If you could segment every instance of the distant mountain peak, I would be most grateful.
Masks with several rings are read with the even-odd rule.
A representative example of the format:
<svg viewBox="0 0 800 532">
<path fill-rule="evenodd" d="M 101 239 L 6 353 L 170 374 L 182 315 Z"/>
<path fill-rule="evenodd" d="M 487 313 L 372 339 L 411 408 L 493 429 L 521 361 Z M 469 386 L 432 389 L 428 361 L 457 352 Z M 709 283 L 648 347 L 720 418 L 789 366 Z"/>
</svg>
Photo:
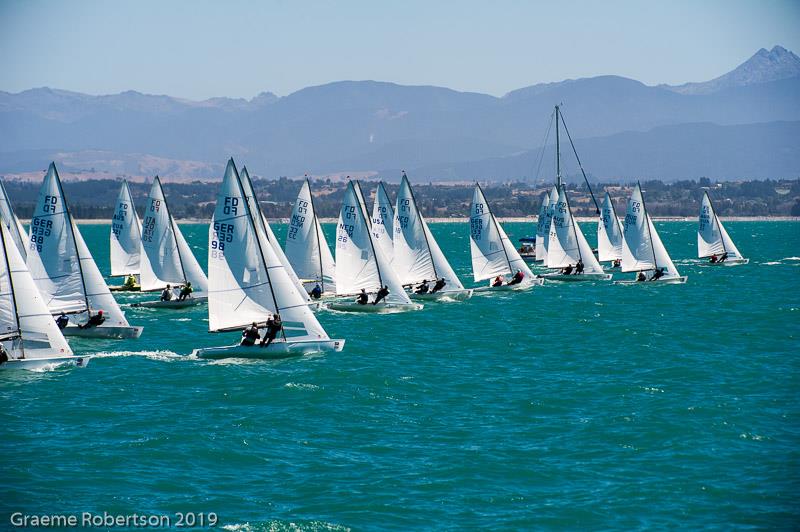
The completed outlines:
<svg viewBox="0 0 800 532">
<path fill-rule="evenodd" d="M 733 70 L 719 77 L 706 82 L 694 83 L 688 83 L 677 86 L 662 85 L 661 87 L 683 94 L 709 94 L 730 88 L 748 86 L 791 78 L 800 77 L 800 58 L 792 52 L 776 44 L 771 50 L 760 49 L 746 61 Z"/>
</svg>

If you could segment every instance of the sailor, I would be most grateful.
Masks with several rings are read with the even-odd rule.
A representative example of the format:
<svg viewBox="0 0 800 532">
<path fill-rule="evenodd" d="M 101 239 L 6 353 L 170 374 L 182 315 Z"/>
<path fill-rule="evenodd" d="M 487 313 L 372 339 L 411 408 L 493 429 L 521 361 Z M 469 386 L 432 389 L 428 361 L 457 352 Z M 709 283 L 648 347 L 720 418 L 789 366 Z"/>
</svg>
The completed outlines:
<svg viewBox="0 0 800 532">
<path fill-rule="evenodd" d="M 562 269 L 561 274 L 565 275 L 569 275 L 571 274 L 573 270 L 573 266 L 570 264 L 569 264 L 564 268 Z"/>
<path fill-rule="evenodd" d="M 258 339 L 260 339 L 260 336 L 256 322 L 253 322 L 251 326 L 244 330 L 242 334 L 242 339 L 239 345 L 246 346 L 253 346 Z"/>
<path fill-rule="evenodd" d="M 191 282 L 187 281 L 185 285 L 181 288 L 178 300 L 180 301 L 184 301 L 193 291 L 193 289 L 191 285 Z"/>
<path fill-rule="evenodd" d="M 494 280 L 491 285 L 493 287 L 497 287 L 502 286 L 503 282 L 503 278 L 501 276 L 497 276 Z"/>
<path fill-rule="evenodd" d="M 124 290 L 132 290 L 135 288 L 136 284 L 136 279 L 134 275 L 130 274 L 131 275 L 128 275 L 123 286 Z"/>
<path fill-rule="evenodd" d="M 415 294 L 425 294 L 429 292 L 428 280 L 424 280 L 421 284 L 416 287 Z"/>
<path fill-rule="evenodd" d="M 90 316 L 86 324 L 77 326 L 81 329 L 87 329 L 98 326 L 105 322 L 106 318 L 103 315 L 103 310 L 99 310 L 96 315 L 91 315 L 91 311 L 89 310 Z"/>
<path fill-rule="evenodd" d="M 1 365 L 6 362 L 10 359 L 10 357 L 5 347 L 1 342 L 0 344 L 0 365 Z"/>
<path fill-rule="evenodd" d="M 69 317 L 62 311 L 60 315 L 55 319 L 56 323 L 60 330 L 61 330 L 65 329 L 69 322 Z"/>
<path fill-rule="evenodd" d="M 366 305 L 368 302 L 368 296 L 365 290 L 362 287 L 361 291 L 356 300 L 357 303 L 361 305 Z"/>
<path fill-rule="evenodd" d="M 710 263 L 716 263 L 718 262 L 718 258 L 716 254 L 713 254 L 710 258 Z"/>
<path fill-rule="evenodd" d="M 650 281 L 655 281 L 659 279 L 663 276 L 664 272 L 664 268 L 659 268 L 654 271 L 654 272 L 650 279 Z"/>
<path fill-rule="evenodd" d="M 167 284 L 165 289 L 162 291 L 160 299 L 162 301 L 171 301 L 173 297 L 173 293 L 170 284 Z"/>
<path fill-rule="evenodd" d="M 513 285 L 520 284 L 524 278 L 524 275 L 521 270 L 517 270 L 517 271 L 512 278 L 508 283 L 508 285 Z"/>
<path fill-rule="evenodd" d="M 721 256 L 718 261 L 718 263 L 721 263 L 725 261 L 728 257 L 728 254 L 726 250 Z"/>
<path fill-rule="evenodd" d="M 310 296 L 314 299 L 320 299 L 320 298 L 322 294 L 322 290 L 319 284 L 320 283 L 317 283 L 310 293 Z"/>
<path fill-rule="evenodd" d="M 445 287 L 447 281 L 443 278 L 437 280 L 434 286 L 430 292 L 431 293 L 435 293 L 441 290 Z"/>
<path fill-rule="evenodd" d="M 575 267 L 575 275 L 582 274 L 584 271 L 584 265 L 582 261 L 582 259 L 579 259 Z"/>
<path fill-rule="evenodd" d="M 621 259 L 615 259 L 612 263 L 612 268 L 620 268 L 621 266 Z"/>
<path fill-rule="evenodd" d="M 268 347 L 276 337 L 282 328 L 282 321 L 278 313 L 275 316 L 268 319 L 265 334 L 260 344 L 261 347 Z"/>
<path fill-rule="evenodd" d="M 637 282 L 641 282 L 646 281 L 646 277 L 643 271 L 639 271 L 636 276 L 636 280 Z"/>
<path fill-rule="evenodd" d="M 383 286 L 377 293 L 375 299 L 372 304 L 376 305 L 387 296 L 388 296 L 390 292 L 389 291 L 388 286 Z"/>
</svg>

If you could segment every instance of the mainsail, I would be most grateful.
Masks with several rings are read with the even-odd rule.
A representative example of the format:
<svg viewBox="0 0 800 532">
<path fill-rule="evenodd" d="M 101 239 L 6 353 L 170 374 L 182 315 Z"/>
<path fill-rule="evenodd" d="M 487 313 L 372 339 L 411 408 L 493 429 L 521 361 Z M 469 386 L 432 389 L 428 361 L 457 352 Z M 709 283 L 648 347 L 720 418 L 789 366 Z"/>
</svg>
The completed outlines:
<svg viewBox="0 0 800 532">
<path fill-rule="evenodd" d="M 389 294 L 386 298 L 387 303 L 412 304 L 403 288 L 402 283 L 381 250 L 375 245 L 371 231 L 359 200 L 354 183 L 349 181 L 341 209 L 337 227 L 336 258 L 336 283 L 337 295 L 355 295 L 363 289 L 369 292 L 375 292 L 383 286 L 388 286 Z"/>
<path fill-rule="evenodd" d="M 14 211 L 4 185 L 3 181 L 0 181 L 0 219 L 9 231 L 10 236 L 22 257 L 25 261 L 27 254 L 27 248 L 28 236 L 21 223 Z"/>
<path fill-rule="evenodd" d="M 492 213 L 480 186 L 476 185 L 470 209 L 470 243 L 474 281 L 476 282 L 502 275 L 514 273 L 518 270 L 522 271 L 526 278 L 533 278 L 533 274 L 512 243 Z"/>
<path fill-rule="evenodd" d="M 735 245 L 717 216 L 709 196 L 705 191 L 701 205 L 699 217 L 699 224 L 697 236 L 698 248 L 698 257 L 703 258 L 728 253 L 728 259 L 742 259 L 743 257 Z"/>
<path fill-rule="evenodd" d="M 447 290 L 463 290 L 463 286 L 439 247 L 417 205 L 408 179 L 404 173 L 398 194 L 393 225 L 394 229 L 394 258 L 392 265 L 401 281 L 404 285 L 413 284 L 445 278 Z"/>
<path fill-rule="evenodd" d="M 570 265 L 574 266 L 578 261 L 582 261 L 584 266 L 584 273 L 603 273 L 602 268 L 595 257 L 579 226 L 572 215 L 565 187 L 562 184 L 550 225 L 549 246 L 546 264 L 547 268 L 563 268 Z"/>
<path fill-rule="evenodd" d="M 363 194 L 361 186 L 359 180 L 354 180 L 354 187 L 356 195 L 364 217 L 367 224 L 371 229 L 372 221 L 367 210 L 365 198 Z"/>
<path fill-rule="evenodd" d="M 135 209 L 132 197 L 127 181 L 123 181 L 112 220 L 110 238 L 110 259 L 112 276 L 123 276 L 140 273 L 141 233 L 141 224 Z"/>
<path fill-rule="evenodd" d="M 204 295 L 208 288 L 208 282 L 205 274 L 193 254 L 176 223 L 170 213 L 159 177 L 155 176 L 145 212 L 141 240 L 141 268 L 140 283 L 143 291 L 161 290 L 168 284 L 183 284 L 188 281 L 192 283 L 195 295 Z"/>
<path fill-rule="evenodd" d="M 598 260 L 601 262 L 620 260 L 622 258 L 623 236 L 619 220 L 616 214 L 610 195 L 606 193 L 602 207 L 597 229 L 598 239 Z"/>
<path fill-rule="evenodd" d="M 548 231 L 548 217 L 547 217 L 550 200 L 550 196 L 548 192 L 545 192 L 541 205 L 537 220 L 537 227 L 535 249 L 535 259 L 538 263 L 546 259 L 544 248 L 545 236 Z"/>
<path fill-rule="evenodd" d="M 550 227 L 552 218 L 554 213 L 559 194 L 558 188 L 554 186 L 549 195 L 549 201 L 545 217 L 545 230 L 543 242 L 543 247 L 541 256 L 537 253 L 536 259 L 546 262 L 549 249 Z"/>
<path fill-rule="evenodd" d="M 394 209 L 382 182 L 379 182 L 376 191 L 372 215 L 371 226 L 374 239 L 377 246 L 380 247 L 387 259 L 391 262 L 393 255 L 393 244 L 392 242 L 394 234 L 393 224 L 395 216 Z"/>
<path fill-rule="evenodd" d="M 293 209 L 287 232 L 285 247 L 285 253 L 295 272 L 301 279 L 308 279 L 319 284 L 323 292 L 335 293 L 335 263 L 327 243 L 314 207 L 309 181 L 307 179 L 301 188 Z"/>
<path fill-rule="evenodd" d="M 621 270 L 627 272 L 653 270 L 662 268 L 666 270 L 664 277 L 680 277 L 660 238 L 647 211 L 638 182 L 628 203 L 624 227 L 624 240 Z"/>
<path fill-rule="evenodd" d="M 253 322 L 263 324 L 271 315 L 280 314 L 283 322 L 283 333 L 287 340 L 306 339 L 327 339 L 328 335 L 319 323 L 271 247 L 259 233 L 257 218 L 258 214 L 251 211 L 234 160 L 230 159 L 227 165 L 209 232 L 208 262 L 209 266 L 209 328 L 211 332 L 244 329 Z"/>
</svg>

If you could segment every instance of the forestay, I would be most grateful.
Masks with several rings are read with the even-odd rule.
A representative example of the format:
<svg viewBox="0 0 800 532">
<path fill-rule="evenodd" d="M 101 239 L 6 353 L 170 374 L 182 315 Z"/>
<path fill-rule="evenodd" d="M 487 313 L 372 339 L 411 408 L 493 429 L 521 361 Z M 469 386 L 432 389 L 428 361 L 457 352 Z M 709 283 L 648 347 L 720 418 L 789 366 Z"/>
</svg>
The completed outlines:
<svg viewBox="0 0 800 532">
<path fill-rule="evenodd" d="M 476 185 L 470 209 L 470 242 L 473 273 L 475 282 L 511 273 L 521 270 L 527 278 L 532 278 L 533 274 L 509 239 L 505 232 L 493 215 L 479 185 Z"/>
<path fill-rule="evenodd" d="M 616 214 L 610 195 L 606 192 L 599 219 L 597 232 L 598 238 L 598 260 L 601 262 L 620 260 L 622 258 L 623 236 L 619 220 Z"/>
<path fill-rule="evenodd" d="M 398 194 L 393 225 L 394 229 L 394 258 L 392 265 L 404 285 L 413 284 L 445 278 L 446 283 L 445 291 L 456 289 L 462 290 L 463 286 L 436 242 L 417 206 L 410 183 L 404 173 Z"/>
<path fill-rule="evenodd" d="M 402 287 L 402 283 L 382 252 L 373 242 L 372 234 L 360 205 L 355 185 L 350 180 L 346 190 L 337 225 L 336 256 L 336 283 L 337 295 L 353 295 L 359 293 L 362 289 L 374 293 L 383 286 L 388 286 L 389 294 L 386 298 L 387 303 L 411 304 L 410 299 Z"/>
<path fill-rule="evenodd" d="M 3 181 L 0 181 L 0 219 L 9 231 L 10 237 L 16 246 L 24 261 L 27 255 L 27 250 L 28 236 L 14 210 L 4 185 Z"/>
<path fill-rule="evenodd" d="M 263 324 L 272 314 L 279 313 L 283 322 L 283 334 L 290 340 L 313 339 L 327 339 L 328 336 L 313 314 L 271 247 L 259 236 L 255 219 L 249 207 L 234 161 L 230 159 L 222 182 L 209 232 L 208 262 L 209 266 L 209 331 L 244 329 L 253 322 Z"/>
<path fill-rule="evenodd" d="M 302 279 L 308 279 L 319 283 L 323 292 L 335 293 L 335 263 L 315 211 L 309 181 L 305 180 L 294 206 L 288 227 L 285 248 L 285 253 L 295 272 Z"/>
<path fill-rule="evenodd" d="M 621 270 L 625 272 L 652 270 L 659 268 L 666 268 L 665 277 L 678 277 L 679 275 L 664 246 L 647 212 L 638 182 L 628 203 L 624 227 L 624 240 Z"/>
<path fill-rule="evenodd" d="M 546 265 L 549 268 L 563 268 L 570 265 L 575 266 L 579 260 L 583 262 L 585 274 L 594 273 L 603 273 L 602 268 L 595 257 L 579 226 L 572 215 L 565 187 L 562 185 L 550 225 L 549 246 Z"/>
<path fill-rule="evenodd" d="M 152 185 L 142 229 L 141 244 L 141 266 L 140 283 L 143 291 L 161 290 L 168 284 L 183 284 L 187 281 L 191 282 L 196 295 L 206 292 L 208 288 L 207 278 L 170 213 L 159 177 L 156 176 Z"/>
<path fill-rule="evenodd" d="M 535 260 L 538 262 L 545 260 L 545 253 L 544 249 L 545 235 L 548 230 L 548 220 L 547 216 L 550 200 L 550 196 L 548 192 L 545 192 L 537 219 L 537 225 L 535 249 Z"/>
<path fill-rule="evenodd" d="M 376 191 L 375 199 L 373 207 L 371 225 L 373 236 L 376 246 L 381 248 L 386 258 L 391 262 L 393 257 L 393 238 L 394 232 L 393 225 L 395 217 L 395 213 L 392 204 L 384 187 L 383 182 L 379 182 Z"/>
<path fill-rule="evenodd" d="M 141 233 L 141 224 L 138 218 L 127 181 L 123 181 L 112 220 L 110 236 L 110 259 L 112 276 L 138 275 L 140 271 Z"/>
<path fill-rule="evenodd" d="M 728 259 L 741 259 L 742 255 L 731 239 L 715 212 L 713 205 L 707 192 L 705 192 L 701 205 L 699 217 L 699 224 L 697 237 L 698 247 L 698 257 L 703 258 L 728 253 Z"/>
</svg>

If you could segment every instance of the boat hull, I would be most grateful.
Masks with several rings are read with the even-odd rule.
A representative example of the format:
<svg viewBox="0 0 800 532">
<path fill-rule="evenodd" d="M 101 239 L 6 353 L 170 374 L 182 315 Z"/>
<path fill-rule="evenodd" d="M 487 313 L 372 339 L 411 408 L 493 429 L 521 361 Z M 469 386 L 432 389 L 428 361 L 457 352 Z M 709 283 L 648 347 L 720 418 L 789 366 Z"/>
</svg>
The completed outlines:
<svg viewBox="0 0 800 532">
<path fill-rule="evenodd" d="M 612 279 L 612 274 L 602 273 L 588 273 L 567 275 L 558 273 L 551 273 L 547 274 L 542 274 L 540 277 L 548 281 L 572 282 L 589 281 L 606 281 Z"/>
<path fill-rule="evenodd" d="M 519 291 L 529 290 L 536 286 L 540 286 L 544 284 L 543 278 L 537 278 L 530 281 L 508 286 L 507 284 L 495 287 L 493 286 L 484 286 L 475 288 L 474 292 Z"/>
<path fill-rule="evenodd" d="M 375 313 L 381 314 L 390 313 L 396 313 L 421 310 L 424 305 L 415 303 L 408 304 L 382 303 L 375 305 L 370 303 L 363 305 L 357 303 L 353 301 L 334 301 L 324 304 L 325 308 L 342 312 Z"/>
<path fill-rule="evenodd" d="M 134 303 L 130 305 L 133 307 L 160 308 L 173 309 L 180 309 L 189 307 L 204 303 L 208 300 L 207 296 L 200 297 L 185 298 L 183 301 L 176 299 L 168 301 L 149 301 Z"/>
<path fill-rule="evenodd" d="M 641 285 L 664 284 L 685 284 L 689 276 L 679 276 L 677 277 L 661 278 L 654 281 L 646 281 L 626 280 L 622 280 L 614 281 L 613 284 L 618 285 Z"/>
<path fill-rule="evenodd" d="M 0 371 L 5 370 L 35 370 L 48 368 L 63 365 L 73 365 L 77 367 L 83 367 L 87 366 L 91 357 L 85 356 L 55 356 L 53 357 L 30 359 L 12 359 L 0 365 Z"/>
<path fill-rule="evenodd" d="M 140 292 L 141 288 L 138 284 L 133 287 L 127 287 L 124 285 L 109 285 L 110 292 Z"/>
<path fill-rule="evenodd" d="M 238 345 L 195 349 L 191 354 L 203 359 L 221 359 L 232 358 L 255 359 L 279 359 L 295 357 L 313 353 L 342 351 L 345 343 L 345 339 L 329 339 L 327 340 L 291 341 L 290 342 L 278 341 L 271 343 L 269 347 L 260 347 L 259 345 L 247 346 Z"/>
<path fill-rule="evenodd" d="M 749 262 L 749 258 L 743 258 L 739 259 L 727 259 L 722 262 L 710 263 L 712 262 L 706 262 L 705 265 L 710 266 L 734 266 L 748 264 Z"/>
<path fill-rule="evenodd" d="M 76 326 L 69 326 L 62 330 L 63 336 L 90 338 L 125 339 L 135 339 L 140 337 L 143 329 L 141 326 L 104 326 L 81 329 Z"/>
<path fill-rule="evenodd" d="M 462 290 L 456 290 L 442 291 L 434 293 L 417 294 L 413 293 L 409 294 L 412 300 L 433 301 L 465 301 L 472 297 L 473 293 L 473 289 L 464 289 Z"/>
</svg>

